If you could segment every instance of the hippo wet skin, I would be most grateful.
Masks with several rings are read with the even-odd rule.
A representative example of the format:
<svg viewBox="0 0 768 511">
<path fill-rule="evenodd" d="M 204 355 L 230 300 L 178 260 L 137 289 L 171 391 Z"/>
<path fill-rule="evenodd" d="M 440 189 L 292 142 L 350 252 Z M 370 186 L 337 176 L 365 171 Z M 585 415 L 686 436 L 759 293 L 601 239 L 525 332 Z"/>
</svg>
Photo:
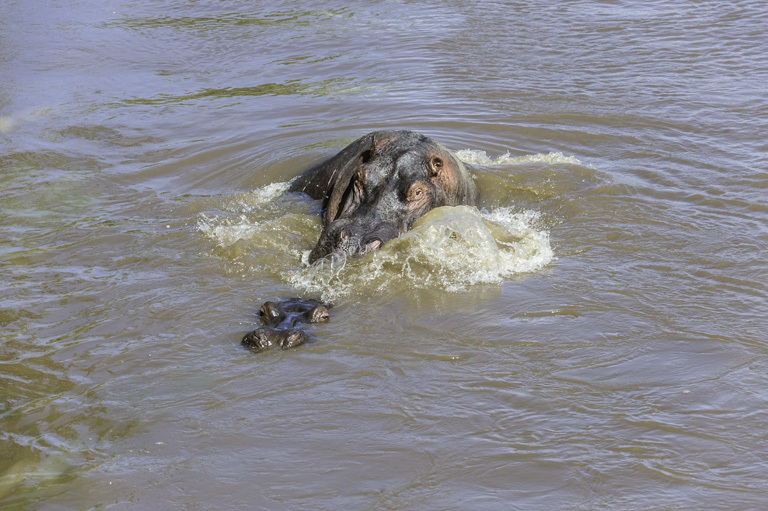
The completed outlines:
<svg viewBox="0 0 768 511">
<path fill-rule="evenodd" d="M 241 341 L 242 345 L 255 352 L 259 352 L 276 347 L 287 349 L 301 345 L 308 340 L 308 335 L 298 327 L 300 323 L 321 323 L 329 321 L 330 315 L 329 310 L 334 303 L 325 303 L 312 299 L 291 298 L 279 301 L 267 301 L 258 309 L 261 322 L 264 326 L 246 334 Z"/>
<path fill-rule="evenodd" d="M 476 187 L 466 167 L 443 145 L 421 134 L 410 131 L 376 131 L 360 138 L 329 159 L 309 169 L 293 182 L 290 190 L 306 192 L 310 197 L 323 201 L 323 231 L 309 258 L 310 263 L 336 252 L 341 252 L 347 255 L 363 254 L 377 249 L 384 243 L 408 231 L 417 219 L 432 209 L 443 206 L 474 205 L 476 200 Z"/>
</svg>

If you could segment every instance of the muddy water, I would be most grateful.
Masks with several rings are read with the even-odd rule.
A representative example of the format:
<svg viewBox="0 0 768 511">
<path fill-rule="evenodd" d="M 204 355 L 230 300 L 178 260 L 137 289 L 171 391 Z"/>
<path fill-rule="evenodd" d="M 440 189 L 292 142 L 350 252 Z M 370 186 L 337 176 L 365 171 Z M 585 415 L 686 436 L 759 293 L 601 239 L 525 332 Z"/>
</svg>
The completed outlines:
<svg viewBox="0 0 768 511">
<path fill-rule="evenodd" d="M 761 2 L 407 2 L 238 2 L 9 0 L 0 19 L 0 505 L 4 509 L 422 509 L 760 509 L 768 499 L 768 339 L 768 198 L 767 7 Z M 478 210 L 437 210 L 406 236 L 363 258 L 309 268 L 304 261 L 319 232 L 319 204 L 285 189 L 299 171 L 371 130 L 400 128 L 421 131 L 444 143 L 472 165 L 483 200 Z M 314 342 L 293 351 L 252 354 L 238 346 L 262 301 L 286 296 L 319 296 L 336 301 L 330 323 L 313 328 Z"/>
</svg>

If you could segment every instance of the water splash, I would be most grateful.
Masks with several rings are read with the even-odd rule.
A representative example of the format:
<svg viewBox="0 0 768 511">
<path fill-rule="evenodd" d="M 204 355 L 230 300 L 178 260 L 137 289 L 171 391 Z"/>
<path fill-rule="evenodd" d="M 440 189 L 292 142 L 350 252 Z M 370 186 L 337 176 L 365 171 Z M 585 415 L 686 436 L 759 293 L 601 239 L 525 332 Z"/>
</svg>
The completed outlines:
<svg viewBox="0 0 768 511">
<path fill-rule="evenodd" d="M 198 214 L 196 225 L 197 230 L 216 245 L 212 253 L 244 271 L 256 271 L 281 272 L 285 268 L 292 268 L 299 264 L 303 249 L 319 236 L 321 225 L 320 217 L 312 209 L 305 198 L 300 198 L 295 194 L 287 194 L 291 182 L 281 182 L 267 185 L 248 193 L 238 194 L 228 199 L 216 210 Z"/>
<path fill-rule="evenodd" d="M 260 231 L 260 223 L 244 215 L 240 215 L 234 218 L 224 217 L 210 217 L 203 213 L 198 216 L 197 225 L 197 230 L 215 242 L 219 247 L 224 248 L 231 246 L 241 240 L 254 239 Z"/>
<path fill-rule="evenodd" d="M 250 213 L 256 210 L 272 203 L 276 199 L 280 197 L 289 189 L 291 182 L 282 182 L 272 183 L 257 189 L 252 192 L 238 195 L 226 209 L 238 211 L 242 213 Z"/>
<path fill-rule="evenodd" d="M 537 271 L 553 260 L 554 254 L 550 246 L 548 231 L 534 227 L 539 217 L 533 212 L 514 212 L 509 208 L 501 208 L 485 214 L 470 206 L 436 208 L 418 220 L 410 231 L 400 237 L 385 244 L 379 251 L 357 258 L 346 258 L 340 255 L 307 268 L 292 272 L 289 279 L 293 285 L 310 293 L 319 294 L 325 299 L 335 299 L 348 295 L 388 290 L 394 292 L 404 289 L 437 289 L 452 292 L 465 291 L 475 284 L 498 284 L 518 274 Z"/>
<path fill-rule="evenodd" d="M 465 291 L 476 284 L 499 284 L 516 275 L 538 271 L 554 259 L 547 229 L 542 227 L 538 213 L 505 207 L 482 212 L 471 206 L 443 207 L 432 210 L 417 221 L 410 231 L 387 243 L 378 250 L 360 257 L 348 258 L 342 254 L 335 254 L 312 265 L 308 265 L 308 255 L 320 232 L 320 221 L 316 211 L 311 211 L 305 198 L 286 193 L 290 183 L 275 183 L 229 199 L 217 213 L 199 214 L 196 229 L 216 244 L 215 253 L 247 271 L 267 271 L 291 284 L 302 292 L 331 300 L 351 295 L 385 291 L 398 292 L 407 289 L 433 289 L 455 292 Z"/>
</svg>

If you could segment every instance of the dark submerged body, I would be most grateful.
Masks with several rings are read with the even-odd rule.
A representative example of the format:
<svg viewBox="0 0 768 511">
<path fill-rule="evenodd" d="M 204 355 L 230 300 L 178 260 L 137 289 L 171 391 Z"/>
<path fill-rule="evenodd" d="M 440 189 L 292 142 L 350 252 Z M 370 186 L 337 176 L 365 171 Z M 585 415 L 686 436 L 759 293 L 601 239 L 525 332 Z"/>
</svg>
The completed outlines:
<svg viewBox="0 0 768 511">
<path fill-rule="evenodd" d="M 466 167 L 443 145 L 421 134 L 410 131 L 378 131 L 360 138 L 328 160 L 308 169 L 293 184 L 290 190 L 306 192 L 310 197 L 323 201 L 323 231 L 309 258 L 310 263 L 335 252 L 353 255 L 369 252 L 410 229 L 414 221 L 432 209 L 442 206 L 474 205 L 476 200 L 476 187 Z"/>
</svg>

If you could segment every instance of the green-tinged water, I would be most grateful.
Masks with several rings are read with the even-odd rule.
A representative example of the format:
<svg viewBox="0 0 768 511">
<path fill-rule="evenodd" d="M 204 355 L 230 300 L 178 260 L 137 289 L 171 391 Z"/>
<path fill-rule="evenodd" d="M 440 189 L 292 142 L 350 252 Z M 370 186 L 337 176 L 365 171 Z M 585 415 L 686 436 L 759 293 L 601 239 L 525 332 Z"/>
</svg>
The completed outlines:
<svg viewBox="0 0 768 511">
<path fill-rule="evenodd" d="M 344 2 L 92 1 L 6 0 L 0 18 L 0 506 L 3 510 L 196 509 L 540 510 L 761 509 L 768 500 L 768 155 L 768 38 L 768 6 L 747 0 L 659 2 Z M 319 203 L 287 190 L 287 182 L 308 166 L 376 129 L 415 129 L 447 145 L 474 168 L 481 208 L 435 210 L 406 235 L 363 257 L 307 268 L 306 258 L 320 231 Z M 314 340 L 294 350 L 250 353 L 238 341 L 255 326 L 261 302 L 291 296 L 334 299 L 330 323 L 310 327 Z"/>
</svg>

